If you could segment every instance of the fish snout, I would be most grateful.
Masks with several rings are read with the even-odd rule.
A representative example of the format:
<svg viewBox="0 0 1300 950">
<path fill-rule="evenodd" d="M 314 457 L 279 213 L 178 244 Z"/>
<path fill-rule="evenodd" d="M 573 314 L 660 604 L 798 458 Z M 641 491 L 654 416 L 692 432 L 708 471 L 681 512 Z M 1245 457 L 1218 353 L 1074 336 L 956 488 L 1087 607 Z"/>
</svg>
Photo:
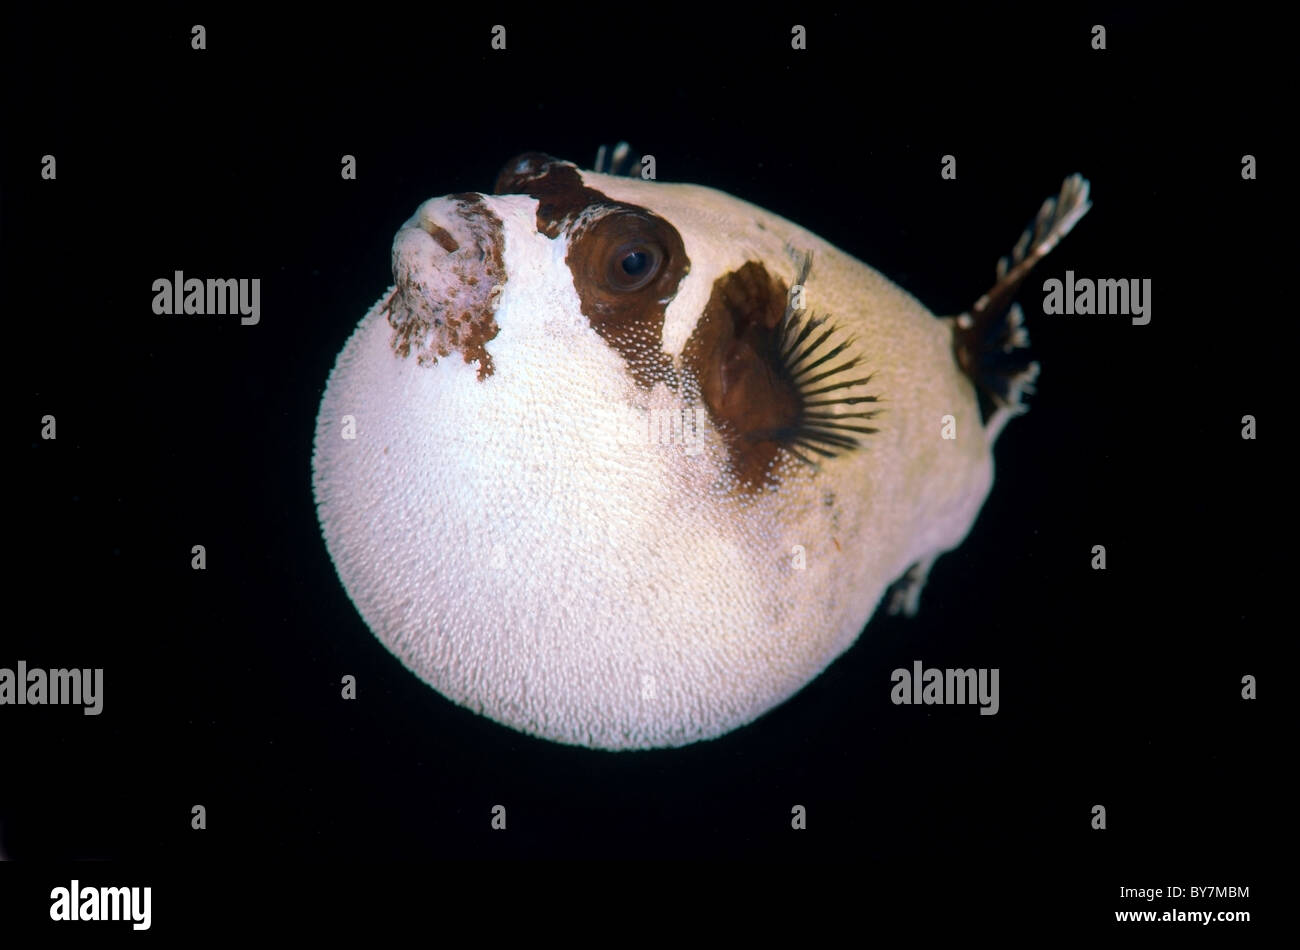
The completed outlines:
<svg viewBox="0 0 1300 950">
<path fill-rule="evenodd" d="M 466 362 L 478 361 L 480 377 L 492 374 L 491 360 L 482 345 L 498 333 L 494 315 L 506 282 L 503 222 L 482 193 L 464 193 L 427 200 L 397 233 L 392 250 L 393 275 L 396 286 L 389 308 L 389 321 L 395 330 L 393 348 L 401 358 L 415 354 L 422 365 L 429 365 L 455 351 L 463 352 Z"/>
<path fill-rule="evenodd" d="M 494 247 L 502 244 L 502 222 L 489 206 L 486 196 L 476 193 L 466 193 L 429 199 L 422 204 L 417 211 L 399 230 L 394 240 L 393 253 L 394 276 L 398 278 L 398 266 L 405 266 L 408 273 L 416 263 L 426 264 L 434 268 L 457 268 L 470 261 L 486 263 Z"/>
</svg>

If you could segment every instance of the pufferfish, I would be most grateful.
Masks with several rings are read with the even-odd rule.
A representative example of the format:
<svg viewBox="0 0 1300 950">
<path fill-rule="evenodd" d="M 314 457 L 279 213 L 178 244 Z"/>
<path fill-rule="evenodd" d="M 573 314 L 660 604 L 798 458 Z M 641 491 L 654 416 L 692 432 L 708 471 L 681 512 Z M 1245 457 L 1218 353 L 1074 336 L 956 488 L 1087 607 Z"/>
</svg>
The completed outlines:
<svg viewBox="0 0 1300 950">
<path fill-rule="evenodd" d="M 718 190 L 621 174 L 630 157 L 625 142 L 591 171 L 537 152 L 507 162 L 491 194 L 461 193 L 426 200 L 396 234 L 392 254 L 394 285 L 358 323 L 329 376 L 316 423 L 312 480 L 322 533 L 342 584 L 368 627 L 405 666 L 446 698 L 518 731 L 562 743 L 611 750 L 675 747 L 720 736 L 749 723 L 799 691 L 855 642 L 882 600 L 894 612 L 913 613 L 931 563 L 964 540 L 992 486 L 992 443 L 1031 390 L 1039 367 L 1022 356 L 1028 340 L 1014 293 L 1030 270 L 1090 208 L 1087 180 L 1072 175 L 997 267 L 996 282 L 965 314 L 941 319 L 880 273 L 792 222 Z"/>
</svg>

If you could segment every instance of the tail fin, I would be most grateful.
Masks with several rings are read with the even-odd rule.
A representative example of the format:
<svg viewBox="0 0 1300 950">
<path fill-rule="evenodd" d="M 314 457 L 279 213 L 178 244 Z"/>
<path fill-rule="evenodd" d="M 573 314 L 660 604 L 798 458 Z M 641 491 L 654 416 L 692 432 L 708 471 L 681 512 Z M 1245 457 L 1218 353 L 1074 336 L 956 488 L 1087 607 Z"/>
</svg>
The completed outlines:
<svg viewBox="0 0 1300 950">
<path fill-rule="evenodd" d="M 989 441 L 994 441 L 1008 419 L 1027 410 L 1021 398 L 1032 391 L 1040 366 L 1026 360 L 1022 351 L 1029 343 L 1021 308 L 1013 302 L 1015 294 L 1036 263 L 1049 253 L 1091 207 L 1088 181 L 1077 173 L 1064 180 L 1059 196 L 1046 198 L 1033 223 L 1025 230 L 1009 256 L 998 260 L 995 285 L 967 311 L 954 319 L 954 352 L 957 362 L 992 404 L 993 410 L 986 422 Z"/>
</svg>

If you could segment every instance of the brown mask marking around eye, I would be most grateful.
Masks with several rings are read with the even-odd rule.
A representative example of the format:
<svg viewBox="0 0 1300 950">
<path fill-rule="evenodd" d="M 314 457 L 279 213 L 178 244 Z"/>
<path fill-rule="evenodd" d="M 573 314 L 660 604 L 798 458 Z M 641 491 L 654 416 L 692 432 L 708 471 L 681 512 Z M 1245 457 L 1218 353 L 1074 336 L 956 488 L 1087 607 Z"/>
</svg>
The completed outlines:
<svg viewBox="0 0 1300 950">
<path fill-rule="evenodd" d="M 696 378 L 704 403 L 727 442 L 732 472 L 743 489 L 753 493 L 776 483 L 777 459 L 782 451 L 815 468 L 811 455 L 829 458 L 859 446 L 853 434 L 878 431 L 863 424 L 881 410 L 843 411 L 845 407 L 878 402 L 874 395 L 847 395 L 845 391 L 868 382 L 853 370 L 861 364 L 849 341 L 833 342 L 837 328 L 824 317 L 805 319 L 803 312 L 790 310 L 786 283 L 770 275 L 761 263 L 752 261 L 717 279 L 701 318 L 682 351 L 683 364 Z M 800 282 L 807 278 L 807 262 Z"/>
<path fill-rule="evenodd" d="M 584 184 L 576 166 L 534 151 L 508 162 L 498 177 L 494 192 L 525 194 L 537 199 L 537 231 L 553 240 L 567 233 L 570 242 L 566 257 L 579 298 L 581 311 L 601 338 L 620 354 L 636 384 L 649 390 L 658 381 L 677 389 L 678 381 L 671 357 L 662 348 L 665 311 L 690 267 L 680 233 L 669 223 L 644 207 L 612 200 L 603 193 Z M 657 251 L 657 272 L 643 287 L 621 291 L 609 277 L 621 249 L 642 244 Z"/>
<path fill-rule="evenodd" d="M 499 174 L 494 187 L 494 194 L 525 194 L 538 200 L 537 230 L 549 238 L 557 238 L 587 207 L 614 204 L 603 193 L 585 186 L 576 166 L 540 152 L 530 152 L 519 156 L 506 164 Z"/>
</svg>

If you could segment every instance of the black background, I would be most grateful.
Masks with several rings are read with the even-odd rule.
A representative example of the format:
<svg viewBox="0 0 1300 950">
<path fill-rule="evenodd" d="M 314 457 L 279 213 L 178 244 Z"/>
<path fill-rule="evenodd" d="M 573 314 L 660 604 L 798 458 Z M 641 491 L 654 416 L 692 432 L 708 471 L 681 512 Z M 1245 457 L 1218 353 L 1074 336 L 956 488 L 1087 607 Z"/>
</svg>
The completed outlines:
<svg viewBox="0 0 1300 950">
<path fill-rule="evenodd" d="M 917 858 L 988 889 L 1012 877 L 1032 883 L 1016 900 L 1071 906 L 1084 924 L 1113 920 L 1119 885 L 1263 885 L 1276 804 L 1277 622 L 1269 606 L 1283 580 L 1279 396 L 1291 309 L 1283 306 L 1281 102 L 1269 26 L 1104 11 L 993 15 L 701 14 L 608 6 L 598 15 L 375 11 L 286 22 L 205 12 L 109 23 L 51 14 L 6 24 L 3 225 L 10 470 L 9 591 L 16 611 L 1 635 L 0 666 L 104 667 L 104 714 L 32 706 L 0 708 L 0 850 L 17 861 L 124 859 L 155 885 L 178 867 L 254 866 L 266 858 L 335 863 L 480 857 L 775 858 L 887 867 Z M 674 751 L 604 754 L 528 738 L 454 706 L 405 671 L 363 624 L 338 581 L 315 522 L 309 469 L 315 415 L 329 369 L 354 325 L 388 285 L 392 234 L 426 197 L 489 188 L 506 158 L 536 148 L 589 167 L 597 146 L 623 138 L 657 159 L 659 178 L 708 184 L 790 218 L 879 269 L 941 315 L 968 307 L 1044 198 L 1075 170 L 1091 179 L 1094 207 L 1020 294 L 1042 373 L 1032 407 L 998 442 L 996 485 L 965 545 L 939 560 L 914 620 L 875 616 L 858 643 L 791 701 L 728 737 Z M 889 672 L 912 663 L 1001 668 L 1001 711 L 891 705 Z M 262 322 L 153 315 L 151 282 L 173 274 L 262 278 Z M 1112 316 L 1043 316 L 1040 281 L 1069 269 L 1081 277 L 1152 279 L 1152 323 Z M 49 877 L 8 869 L 6 882 L 36 881 L 19 917 L 47 918 Z M 789 50 L 790 22 L 808 26 L 809 50 Z M 491 24 L 508 26 L 508 51 L 489 50 Z M 489 829 L 491 805 L 508 806 L 509 831 Z M 1091 24 L 1108 25 L 1108 50 L 1090 49 Z M 1261 678 L 1260 700 L 1240 698 L 1245 673 Z M 958 180 L 940 180 L 940 156 L 957 155 Z M 340 179 L 341 155 L 357 155 L 359 180 Z M 808 830 L 790 830 L 791 805 L 808 807 Z M 358 677 L 358 701 L 340 700 L 342 675 Z M 191 545 L 207 546 L 208 570 L 190 570 Z M 207 51 L 189 48 L 193 22 L 207 26 Z M 1245 153 L 1258 156 L 1260 180 L 1241 180 Z M 207 807 L 208 830 L 190 830 L 191 805 Z M 1089 569 L 1093 544 L 1107 546 L 1107 571 Z M 1092 805 L 1107 806 L 1108 830 L 1090 829 Z M 1259 440 L 1240 439 L 1246 413 L 1259 418 Z M 57 181 L 39 179 L 45 153 L 57 156 Z M 57 416 L 57 441 L 39 438 L 44 414 Z"/>
</svg>

